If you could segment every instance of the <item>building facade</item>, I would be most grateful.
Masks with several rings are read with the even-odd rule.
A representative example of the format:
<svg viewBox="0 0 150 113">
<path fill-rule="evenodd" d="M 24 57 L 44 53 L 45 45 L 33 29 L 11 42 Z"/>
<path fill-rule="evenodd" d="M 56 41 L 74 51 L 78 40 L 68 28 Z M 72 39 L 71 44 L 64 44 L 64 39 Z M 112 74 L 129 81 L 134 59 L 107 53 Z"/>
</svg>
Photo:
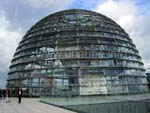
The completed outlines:
<svg viewBox="0 0 150 113">
<path fill-rule="evenodd" d="M 132 40 L 126 32 L 115 22 L 109 18 L 105 16 L 98 13 L 86 10 L 73 9 L 57 12 L 46 17 L 41 20 L 29 29 L 19 44 L 17 48 L 11 63 L 7 85 L 8 88 L 16 88 L 20 87 L 23 88 L 25 93 L 29 95 L 38 95 L 42 94 L 47 95 L 58 95 L 62 96 L 69 95 L 99 95 L 108 94 L 141 93 L 148 91 L 146 78 L 142 60 L 136 47 Z"/>
<path fill-rule="evenodd" d="M 150 68 L 146 68 L 146 76 L 148 84 L 148 85 L 150 91 Z"/>
</svg>

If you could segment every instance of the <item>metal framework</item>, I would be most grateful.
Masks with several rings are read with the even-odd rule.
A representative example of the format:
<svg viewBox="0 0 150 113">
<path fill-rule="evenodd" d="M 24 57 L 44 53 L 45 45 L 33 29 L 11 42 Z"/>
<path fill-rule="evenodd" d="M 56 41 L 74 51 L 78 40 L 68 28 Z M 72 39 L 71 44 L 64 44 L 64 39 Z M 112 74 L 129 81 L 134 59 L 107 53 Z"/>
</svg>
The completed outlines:
<svg viewBox="0 0 150 113">
<path fill-rule="evenodd" d="M 50 15 L 44 18 L 35 24 L 25 35 L 19 44 L 18 48 L 17 48 L 11 63 L 8 80 L 7 87 L 14 88 L 21 87 L 25 89 L 25 93 L 29 95 L 38 95 L 42 94 L 47 95 L 95 95 L 110 94 L 133 93 L 139 93 L 148 91 L 147 87 L 147 83 L 145 75 L 145 70 L 138 51 L 126 32 L 117 24 L 112 20 L 105 16 L 95 12 L 84 10 L 72 9 L 58 12 Z"/>
</svg>

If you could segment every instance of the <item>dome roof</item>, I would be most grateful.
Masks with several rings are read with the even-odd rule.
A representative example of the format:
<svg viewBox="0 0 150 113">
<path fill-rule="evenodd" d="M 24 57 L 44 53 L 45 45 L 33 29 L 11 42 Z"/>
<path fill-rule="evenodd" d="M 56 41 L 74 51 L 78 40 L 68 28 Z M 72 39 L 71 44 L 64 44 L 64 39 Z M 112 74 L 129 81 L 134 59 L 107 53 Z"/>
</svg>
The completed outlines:
<svg viewBox="0 0 150 113">
<path fill-rule="evenodd" d="M 46 17 L 41 20 L 34 25 L 26 34 L 21 41 L 15 53 L 11 63 L 8 81 L 8 87 L 20 87 L 27 88 L 33 96 L 35 90 L 40 94 L 44 92 L 45 94 L 54 95 L 64 95 L 68 94 L 75 95 L 93 95 L 126 93 L 147 92 L 147 84 L 145 76 L 145 70 L 140 56 L 138 51 L 127 33 L 117 24 L 109 18 L 101 14 L 92 11 L 75 9 L 68 10 L 57 12 Z"/>
<path fill-rule="evenodd" d="M 93 11 L 77 9 L 69 9 L 71 10 L 66 10 L 57 12 L 49 15 L 42 19 L 33 26 L 31 28 L 28 32 L 27 35 L 35 31 L 35 29 L 40 27 L 40 28 L 44 30 L 45 29 L 50 29 L 51 31 L 52 32 L 68 30 L 77 30 L 82 27 L 84 27 L 85 30 L 99 30 L 95 28 L 100 28 L 100 27 L 105 30 L 112 30 L 109 32 L 117 33 L 119 32 L 121 34 L 127 36 L 128 39 L 128 34 L 126 34 L 124 30 L 115 22 L 111 19 L 103 15 Z M 47 26 L 45 25 L 49 23 L 53 23 L 52 24 L 51 26 Z M 112 26 L 109 26 L 110 25 Z M 91 26 L 93 27 L 90 27 Z"/>
</svg>

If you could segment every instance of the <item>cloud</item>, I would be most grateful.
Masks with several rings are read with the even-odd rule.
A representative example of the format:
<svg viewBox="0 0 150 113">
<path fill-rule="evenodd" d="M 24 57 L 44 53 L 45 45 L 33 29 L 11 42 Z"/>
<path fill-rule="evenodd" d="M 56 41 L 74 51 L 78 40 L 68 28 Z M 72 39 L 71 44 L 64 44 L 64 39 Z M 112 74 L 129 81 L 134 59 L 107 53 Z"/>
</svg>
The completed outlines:
<svg viewBox="0 0 150 113">
<path fill-rule="evenodd" d="M 6 81 L 9 65 L 10 63 L 16 48 L 23 34 L 19 28 L 18 27 L 15 31 L 10 21 L 7 20 L 5 16 L 5 12 L 3 11 L 1 11 L 0 14 L 0 44 L 1 42 L 0 47 L 0 59 L 1 57 L 0 64 L 0 86 L 3 87 L 4 87 L 5 84 L 3 84 L 7 82 Z"/>
<path fill-rule="evenodd" d="M 150 48 L 149 50 L 150 34 L 150 15 L 147 15 L 146 9 L 144 6 L 143 11 L 140 6 L 137 5 L 136 1 L 132 0 L 108 0 L 102 3 L 98 4 L 95 8 L 94 11 L 101 13 L 113 19 L 114 20 L 125 29 L 130 36 L 133 40 L 137 47 L 139 51 L 141 56 L 143 57 L 143 61 L 144 61 L 146 67 L 149 67 L 150 65 Z"/>
<path fill-rule="evenodd" d="M 12 1 L 8 0 L 5 0 L 1 2 L 0 7 L 0 58 L 3 60 L 0 60 L 0 87 L 4 87 L 6 83 L 7 75 L 10 63 L 16 48 L 17 48 L 19 42 L 22 38 L 23 35 L 27 30 L 29 28 L 37 21 L 42 17 L 44 17 L 49 14 L 53 12 L 67 8 L 74 0 L 63 0 L 63 2 L 60 0 L 28 0 L 20 1 L 16 0 Z"/>
<path fill-rule="evenodd" d="M 62 0 L 64 1 L 60 0 L 25 0 L 24 2 L 35 8 L 47 8 L 56 10 L 57 9 L 55 8 L 60 9 L 64 8 L 70 5 L 74 0 Z"/>
</svg>

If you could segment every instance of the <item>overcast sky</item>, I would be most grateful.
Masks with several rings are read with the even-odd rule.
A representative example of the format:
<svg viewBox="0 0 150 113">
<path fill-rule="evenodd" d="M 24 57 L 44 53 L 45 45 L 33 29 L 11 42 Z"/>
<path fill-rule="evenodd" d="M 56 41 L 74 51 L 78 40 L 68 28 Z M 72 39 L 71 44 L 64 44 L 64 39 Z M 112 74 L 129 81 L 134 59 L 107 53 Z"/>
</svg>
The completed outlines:
<svg viewBox="0 0 150 113">
<path fill-rule="evenodd" d="M 142 57 L 145 64 L 145 67 L 150 67 L 150 0 L 0 0 L 0 59 L 1 57 L 0 64 L 0 87 L 4 87 L 6 83 L 7 75 L 9 66 L 14 53 L 17 46 L 22 37 L 31 26 L 42 18 L 54 12 L 65 9 L 78 8 L 92 10 L 103 14 L 113 19 L 114 20 L 123 27 L 133 40 L 137 47 Z"/>
</svg>

